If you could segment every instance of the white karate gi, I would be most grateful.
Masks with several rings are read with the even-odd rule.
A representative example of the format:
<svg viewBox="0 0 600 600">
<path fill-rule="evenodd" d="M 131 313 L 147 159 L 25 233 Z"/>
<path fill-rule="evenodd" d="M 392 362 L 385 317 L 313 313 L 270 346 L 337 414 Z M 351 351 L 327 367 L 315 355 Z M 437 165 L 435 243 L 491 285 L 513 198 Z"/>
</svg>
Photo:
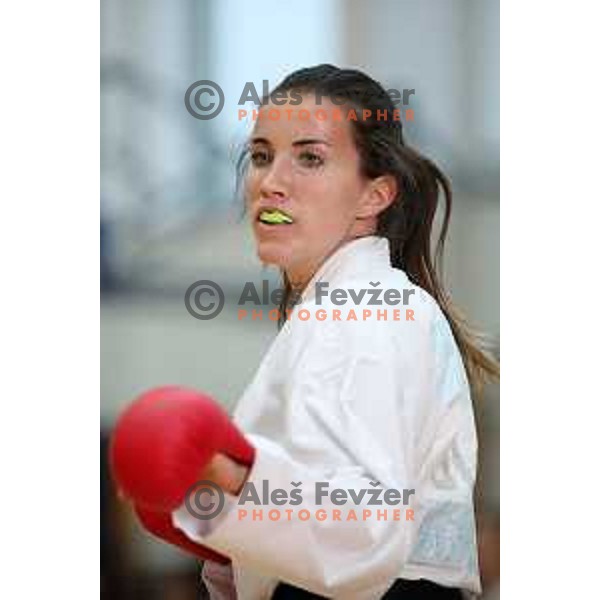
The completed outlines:
<svg viewBox="0 0 600 600">
<path fill-rule="evenodd" d="M 396 579 L 425 579 L 475 592 L 480 591 L 472 494 L 476 475 L 477 440 L 469 388 L 462 360 L 445 317 L 433 299 L 411 283 L 404 272 L 390 266 L 388 240 L 375 235 L 347 242 L 325 261 L 305 290 L 303 300 L 273 342 L 235 410 L 234 419 L 258 451 L 248 479 L 260 490 L 264 479 L 271 488 L 291 489 L 291 482 L 301 482 L 303 502 L 300 508 L 310 511 L 340 509 L 328 498 L 320 506 L 315 503 L 314 482 L 327 481 L 334 488 L 362 490 L 379 481 L 382 488 L 415 489 L 409 506 L 414 510 L 414 522 L 369 519 L 353 521 L 310 520 L 240 520 L 235 499 L 228 496 L 224 511 L 212 521 L 199 521 L 182 506 L 173 515 L 173 523 L 191 539 L 232 558 L 232 571 L 239 600 L 268 600 L 279 582 L 290 583 L 326 597 L 355 600 L 380 598 Z M 368 305 L 368 293 L 358 305 L 350 299 L 344 306 L 334 304 L 330 293 L 335 289 L 415 289 L 407 305 Z M 316 305 L 316 281 L 329 283 L 327 301 Z M 363 317 L 362 309 L 387 310 L 387 320 Z M 310 318 L 302 322 L 295 313 L 302 309 L 310 310 Z M 328 312 L 323 322 L 315 318 L 317 308 Z M 363 503 L 347 508 L 378 510 Z M 414 321 L 404 319 L 407 308 L 414 311 Z M 341 310 L 341 321 L 333 320 L 333 309 Z M 401 320 L 393 320 L 393 309 L 400 310 Z M 353 309 L 358 320 L 344 320 Z M 275 505 L 264 506 L 265 513 Z"/>
</svg>

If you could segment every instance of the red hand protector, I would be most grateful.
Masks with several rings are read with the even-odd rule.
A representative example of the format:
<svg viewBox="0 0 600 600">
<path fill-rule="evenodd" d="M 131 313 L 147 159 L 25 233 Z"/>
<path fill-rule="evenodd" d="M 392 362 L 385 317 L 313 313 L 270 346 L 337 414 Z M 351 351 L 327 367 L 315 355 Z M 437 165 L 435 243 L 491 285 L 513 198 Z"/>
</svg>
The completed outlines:
<svg viewBox="0 0 600 600">
<path fill-rule="evenodd" d="M 179 387 L 162 387 L 145 392 L 127 408 L 118 420 L 113 433 L 110 450 L 112 471 L 119 489 L 139 507 L 168 514 L 183 504 L 186 494 L 202 476 L 203 470 L 217 453 L 225 454 L 234 460 L 249 467 L 253 464 L 255 451 L 218 403 L 208 396 L 190 389 Z"/>
</svg>

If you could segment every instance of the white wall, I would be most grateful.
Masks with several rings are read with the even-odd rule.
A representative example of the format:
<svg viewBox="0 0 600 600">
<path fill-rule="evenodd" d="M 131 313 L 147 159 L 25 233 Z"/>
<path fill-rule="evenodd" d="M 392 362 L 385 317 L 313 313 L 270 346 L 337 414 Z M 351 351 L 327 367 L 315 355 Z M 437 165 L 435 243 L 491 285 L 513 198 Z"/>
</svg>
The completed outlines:
<svg viewBox="0 0 600 600">
<path fill-rule="evenodd" d="M 131 300 L 103 301 L 101 311 L 101 379 L 102 419 L 104 426 L 112 423 L 120 411 L 140 393 L 152 387 L 172 384 L 190 386 L 211 394 L 228 408 L 232 407 L 250 381 L 276 331 L 276 324 L 272 322 L 239 322 L 234 313 L 224 311 L 212 321 L 200 321 L 191 317 L 185 309 L 182 297 L 174 300 L 156 298 L 151 301 Z"/>
</svg>

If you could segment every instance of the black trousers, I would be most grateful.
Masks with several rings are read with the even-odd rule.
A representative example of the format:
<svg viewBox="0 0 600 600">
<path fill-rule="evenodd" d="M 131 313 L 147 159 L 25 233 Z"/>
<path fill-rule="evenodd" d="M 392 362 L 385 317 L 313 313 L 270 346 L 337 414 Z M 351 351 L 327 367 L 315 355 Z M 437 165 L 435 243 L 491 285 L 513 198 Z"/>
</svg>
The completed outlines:
<svg viewBox="0 0 600 600">
<path fill-rule="evenodd" d="M 458 588 L 448 588 L 424 579 L 418 580 L 408 580 L 398 579 L 380 600 L 462 600 L 463 596 Z M 280 583 L 276 589 L 271 600 L 324 600 L 324 597 L 312 593 L 286 584 Z"/>
</svg>

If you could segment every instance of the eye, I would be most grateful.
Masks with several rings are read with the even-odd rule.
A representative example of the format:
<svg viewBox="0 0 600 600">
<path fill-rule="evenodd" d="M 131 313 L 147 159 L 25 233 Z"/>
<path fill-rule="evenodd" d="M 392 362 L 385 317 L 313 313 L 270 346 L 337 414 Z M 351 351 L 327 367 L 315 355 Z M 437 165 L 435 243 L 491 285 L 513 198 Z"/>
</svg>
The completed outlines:
<svg viewBox="0 0 600 600">
<path fill-rule="evenodd" d="M 265 166 L 270 162 L 271 158 L 270 153 L 265 149 L 253 149 L 250 153 L 250 159 L 253 165 L 257 167 Z"/>
<path fill-rule="evenodd" d="M 299 155 L 300 162 L 304 165 L 310 168 L 316 168 L 322 166 L 324 163 L 324 159 L 318 154 L 314 152 L 308 151 L 302 151 Z"/>
</svg>

